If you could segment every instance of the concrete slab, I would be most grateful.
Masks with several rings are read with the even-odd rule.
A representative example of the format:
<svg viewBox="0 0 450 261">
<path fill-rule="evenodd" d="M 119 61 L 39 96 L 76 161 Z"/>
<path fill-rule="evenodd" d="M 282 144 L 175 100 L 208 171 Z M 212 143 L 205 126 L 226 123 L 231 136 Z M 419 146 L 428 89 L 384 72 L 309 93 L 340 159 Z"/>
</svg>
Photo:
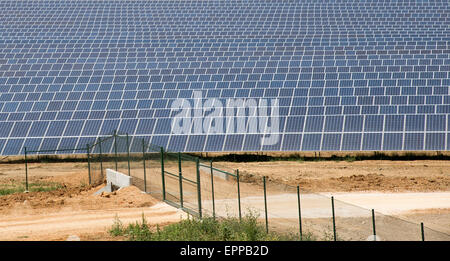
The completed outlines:
<svg viewBox="0 0 450 261">
<path fill-rule="evenodd" d="M 129 176 L 111 169 L 106 169 L 106 178 L 107 182 L 106 186 L 94 193 L 94 195 L 99 195 L 103 192 L 111 192 L 114 190 L 119 190 L 122 188 L 127 187 L 132 185 L 132 177 Z"/>
<path fill-rule="evenodd" d="M 107 184 L 112 184 L 112 185 L 120 188 L 127 187 L 132 185 L 132 177 L 116 171 L 115 170 L 107 169 L 106 168 L 106 172 Z"/>
</svg>

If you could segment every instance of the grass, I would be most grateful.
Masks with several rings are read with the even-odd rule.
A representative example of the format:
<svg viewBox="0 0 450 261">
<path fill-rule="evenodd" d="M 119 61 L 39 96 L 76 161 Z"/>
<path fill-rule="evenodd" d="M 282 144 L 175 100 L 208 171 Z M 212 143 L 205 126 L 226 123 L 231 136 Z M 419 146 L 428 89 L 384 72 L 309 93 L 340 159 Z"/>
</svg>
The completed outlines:
<svg viewBox="0 0 450 261">
<path fill-rule="evenodd" d="M 357 157 L 351 156 L 347 156 L 343 159 L 347 162 L 353 162 L 357 160 Z"/>
<path fill-rule="evenodd" d="M 28 184 L 28 191 L 31 192 L 44 192 L 56 190 L 62 188 L 62 185 L 58 183 L 50 182 L 32 182 Z M 23 193 L 26 189 L 26 185 L 24 181 L 20 183 L 0 184 L 0 196 L 13 194 L 18 193 Z"/>
<path fill-rule="evenodd" d="M 189 218 L 176 223 L 165 226 L 161 228 L 157 225 L 155 229 L 148 225 L 144 216 L 140 222 L 132 223 L 125 227 L 120 220 L 116 217 L 113 225 L 109 230 L 109 234 L 114 237 L 123 236 L 131 241 L 288 241 L 299 240 L 298 235 L 290 234 L 284 234 L 273 232 L 267 233 L 264 226 L 258 222 L 257 216 L 253 214 L 248 214 L 241 219 L 231 217 L 216 219 L 210 217 L 206 217 L 202 219 L 193 218 Z M 306 234 L 302 236 L 304 241 L 314 240 L 310 234 Z"/>
</svg>

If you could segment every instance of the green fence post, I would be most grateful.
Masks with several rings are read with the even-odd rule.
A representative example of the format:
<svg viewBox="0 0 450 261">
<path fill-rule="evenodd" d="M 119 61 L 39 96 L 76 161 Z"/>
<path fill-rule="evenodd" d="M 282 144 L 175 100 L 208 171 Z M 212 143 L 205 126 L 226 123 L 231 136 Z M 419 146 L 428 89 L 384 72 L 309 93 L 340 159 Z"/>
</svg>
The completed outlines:
<svg viewBox="0 0 450 261">
<path fill-rule="evenodd" d="M 92 183 L 91 180 L 91 174 L 90 159 L 90 148 L 88 143 L 86 146 L 87 153 L 88 167 L 88 168 L 89 185 L 93 184 Z"/>
<path fill-rule="evenodd" d="M 101 146 L 102 142 L 101 137 L 99 137 L 99 141 L 98 143 L 99 147 L 100 159 L 100 164 L 101 176 L 102 181 L 104 176 L 103 173 L 103 163 L 102 148 L 102 144 Z"/>
<path fill-rule="evenodd" d="M 210 164 L 210 168 L 211 172 L 210 170 L 211 176 L 211 183 L 212 199 L 213 215 L 213 219 L 215 219 L 215 207 L 214 190 L 214 176 L 213 171 L 214 173 L 213 167 L 213 163 L 211 159 Z"/>
<path fill-rule="evenodd" d="M 334 201 L 334 197 L 332 195 L 331 199 L 332 207 L 332 213 L 333 229 L 334 241 L 337 241 L 336 236 L 336 232 L 335 217 Z"/>
<path fill-rule="evenodd" d="M 240 178 L 239 171 L 237 168 L 236 173 L 237 185 L 238 201 L 239 220 L 241 221 L 242 220 L 241 205 L 240 188 Z"/>
<path fill-rule="evenodd" d="M 179 176 L 179 180 L 180 198 L 180 205 L 182 209 L 184 207 L 183 202 L 183 193 L 182 178 L 183 180 L 182 173 L 182 169 L 181 154 L 182 153 L 178 152 L 178 160 Z"/>
<path fill-rule="evenodd" d="M 144 179 L 144 192 L 147 193 L 147 187 L 146 174 L 146 170 L 145 153 L 145 141 L 146 140 L 142 139 L 142 145 L 143 159 L 143 163 Z"/>
<path fill-rule="evenodd" d="M 114 130 L 114 144 L 115 160 L 115 170 L 118 171 L 118 158 L 116 157 L 118 157 L 117 153 L 118 155 L 117 150 L 117 132 L 118 131 Z"/>
<path fill-rule="evenodd" d="M 129 135 L 130 134 L 126 133 L 126 137 L 127 153 L 128 169 L 128 175 L 131 176 L 130 158 L 130 150 Z"/>
<path fill-rule="evenodd" d="M 200 173 L 199 158 L 196 158 L 196 162 L 197 180 L 197 184 L 198 198 L 199 216 L 201 219 L 202 217 L 202 209 L 201 194 L 201 190 Z"/>
<path fill-rule="evenodd" d="M 376 232 L 375 217 L 375 213 L 373 208 L 372 211 L 372 217 L 373 231 L 374 241 L 376 241 Z"/>
<path fill-rule="evenodd" d="M 300 195 L 300 190 L 298 185 L 297 188 L 297 194 L 298 206 L 299 222 L 299 229 L 300 237 L 300 241 L 302 241 L 302 225 L 301 212 Z"/>
<path fill-rule="evenodd" d="M 424 230 L 424 225 L 422 221 L 421 224 L 421 231 L 422 241 L 425 241 Z"/>
<path fill-rule="evenodd" d="M 161 170 L 162 182 L 162 186 L 163 200 L 166 200 L 165 183 L 165 179 L 164 162 L 164 148 L 162 147 L 160 148 L 161 158 Z"/>
<path fill-rule="evenodd" d="M 28 170 L 27 155 L 27 149 L 28 148 L 24 147 L 25 164 L 25 182 L 26 188 L 25 192 L 28 192 L 29 188 L 28 183 Z"/>
<path fill-rule="evenodd" d="M 263 176 L 263 181 L 264 197 L 265 214 L 266 231 L 267 234 L 269 230 L 268 229 L 268 216 L 267 201 L 266 184 L 266 178 L 267 177 Z"/>
</svg>

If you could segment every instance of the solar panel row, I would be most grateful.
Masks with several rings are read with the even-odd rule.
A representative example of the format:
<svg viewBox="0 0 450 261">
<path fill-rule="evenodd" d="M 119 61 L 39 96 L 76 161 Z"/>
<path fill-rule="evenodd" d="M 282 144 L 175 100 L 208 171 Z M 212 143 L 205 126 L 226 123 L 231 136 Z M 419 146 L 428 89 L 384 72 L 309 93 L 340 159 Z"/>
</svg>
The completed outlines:
<svg viewBox="0 0 450 261">
<path fill-rule="evenodd" d="M 21 154 L 24 147 L 35 149 L 83 147 L 100 135 L 110 134 L 115 130 L 135 136 L 133 143 L 141 137 L 174 151 L 323 150 L 449 150 L 450 125 L 450 25 L 448 0 L 367 1 L 361 0 L 267 1 L 175 1 L 170 0 L 152 1 L 0 1 L 0 151 L 2 155 Z M 263 145 L 261 138 L 268 130 L 263 128 L 252 129 L 249 122 L 264 119 L 261 115 L 245 115 L 246 128 L 232 131 L 225 125 L 218 129 L 208 126 L 200 133 L 194 131 L 194 126 L 187 126 L 193 133 L 177 134 L 172 132 L 173 120 L 180 112 L 172 108 L 176 99 L 187 99 L 194 106 L 196 90 L 201 90 L 203 101 L 215 99 L 226 112 L 228 99 L 278 100 L 277 130 L 271 133 L 279 136 L 277 144 Z M 188 118 L 211 116 L 208 110 Z"/>
</svg>

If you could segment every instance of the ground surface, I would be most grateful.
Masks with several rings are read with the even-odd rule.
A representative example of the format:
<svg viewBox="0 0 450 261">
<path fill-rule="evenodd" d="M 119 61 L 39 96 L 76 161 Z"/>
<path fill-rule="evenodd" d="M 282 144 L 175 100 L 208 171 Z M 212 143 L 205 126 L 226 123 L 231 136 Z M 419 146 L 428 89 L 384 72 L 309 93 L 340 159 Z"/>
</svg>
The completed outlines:
<svg viewBox="0 0 450 261">
<path fill-rule="evenodd" d="M 433 160 L 408 161 L 367 160 L 363 161 L 281 161 L 237 163 L 231 162 L 215 162 L 215 167 L 230 171 L 239 169 L 242 183 L 241 188 L 244 204 L 246 195 L 251 199 L 252 193 L 245 195 L 246 191 L 251 191 L 255 184 L 262 185 L 262 177 L 267 176 L 269 180 L 293 186 L 300 185 L 302 191 L 334 196 L 339 200 L 358 205 L 365 208 L 375 208 L 379 211 L 398 216 L 414 222 L 423 222 L 433 229 L 450 234 L 450 162 Z M 124 224 L 141 220 L 143 212 L 149 224 L 165 224 L 179 221 L 183 213 L 167 205 L 160 203 L 150 195 L 141 193 L 135 186 L 112 194 L 92 195 L 102 186 L 92 187 L 88 185 L 87 165 L 83 163 L 57 163 L 45 164 L 31 163 L 29 167 L 29 182 L 59 182 L 64 187 L 55 191 L 0 196 L 0 240 L 64 240 L 71 235 L 76 235 L 83 240 L 116 240 L 121 238 L 111 238 L 106 231 L 113 225 L 116 214 Z M 23 164 L 0 164 L 0 184 L 25 181 L 25 169 Z M 392 194 L 399 195 L 396 200 L 388 196 Z M 276 205 L 269 200 L 269 206 Z M 414 202 L 414 198 L 424 200 Z"/>
<path fill-rule="evenodd" d="M 430 228 L 450 234 L 450 162 L 437 160 L 397 161 L 385 160 L 366 160 L 362 161 L 281 161 L 255 162 L 215 162 L 217 168 L 238 169 L 243 181 L 262 184 L 262 177 L 266 176 L 267 180 L 294 186 L 299 186 L 303 192 L 318 193 L 329 196 L 334 195 L 335 199 L 369 209 L 373 208 L 386 215 L 391 215 L 418 223 L 423 222 Z"/>
<path fill-rule="evenodd" d="M 143 193 L 135 187 L 128 187 L 112 193 L 104 193 L 100 195 L 93 195 L 104 185 L 89 186 L 85 164 L 75 163 L 67 164 L 30 164 L 29 182 L 59 182 L 63 183 L 63 188 L 54 191 L 22 193 L 0 196 L 0 240 L 66 240 L 70 235 L 75 235 L 82 240 L 120 240 L 120 238 L 111 238 L 107 232 L 114 222 L 117 216 L 123 224 L 142 220 L 142 214 L 150 225 L 162 225 L 177 222 L 186 214 L 164 203 L 158 201 L 150 195 Z M 0 165 L 0 183 L 22 182 L 24 178 L 24 169 L 20 165 Z"/>
<path fill-rule="evenodd" d="M 217 162 L 216 166 L 225 166 L 234 169 L 239 169 L 243 179 L 251 181 L 261 182 L 261 177 L 266 175 L 269 179 L 295 186 L 299 185 L 302 189 L 314 192 L 335 192 L 339 191 L 343 192 L 358 191 L 381 191 L 396 192 L 415 191 L 419 192 L 432 191 L 450 191 L 450 162 L 434 160 L 404 161 L 369 160 L 352 162 L 342 161 L 278 161 L 237 163 L 229 162 Z"/>
</svg>

